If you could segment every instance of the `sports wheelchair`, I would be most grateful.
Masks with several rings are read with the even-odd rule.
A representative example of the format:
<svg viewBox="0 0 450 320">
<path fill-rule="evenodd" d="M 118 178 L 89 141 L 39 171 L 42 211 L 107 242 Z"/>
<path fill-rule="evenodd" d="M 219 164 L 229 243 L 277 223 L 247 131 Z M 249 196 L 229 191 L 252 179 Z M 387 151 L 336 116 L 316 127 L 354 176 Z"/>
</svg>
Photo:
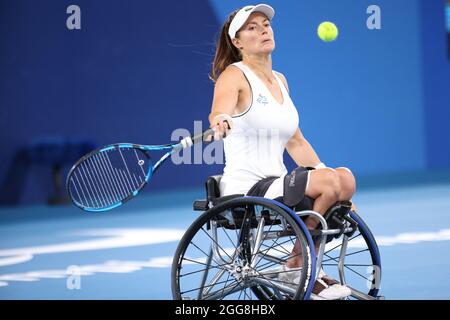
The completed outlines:
<svg viewBox="0 0 450 320">
<path fill-rule="evenodd" d="M 221 175 L 209 177 L 206 182 L 206 199 L 194 201 L 194 210 L 203 212 L 188 229 L 178 245 L 173 261 L 171 274 L 173 299 L 197 299 L 265 300 L 280 299 L 311 299 L 315 280 L 321 268 L 329 275 L 337 279 L 351 289 L 351 296 L 346 299 L 383 299 L 379 294 L 381 275 L 380 255 L 376 241 L 368 227 L 357 213 L 351 210 L 351 201 L 341 201 L 334 204 L 323 216 L 312 210 L 314 200 L 306 196 L 296 208 L 288 207 L 279 201 L 258 197 L 246 196 L 239 194 L 220 197 L 219 186 Z M 292 257 L 292 250 L 296 242 L 300 249 L 301 268 L 285 270 L 284 265 L 288 258 Z M 303 221 L 307 216 L 313 216 L 321 222 L 318 230 L 308 231 Z M 296 272 L 296 280 L 289 282 L 281 276 L 283 272 Z M 314 243 L 318 241 L 320 246 L 316 257 Z"/>
</svg>

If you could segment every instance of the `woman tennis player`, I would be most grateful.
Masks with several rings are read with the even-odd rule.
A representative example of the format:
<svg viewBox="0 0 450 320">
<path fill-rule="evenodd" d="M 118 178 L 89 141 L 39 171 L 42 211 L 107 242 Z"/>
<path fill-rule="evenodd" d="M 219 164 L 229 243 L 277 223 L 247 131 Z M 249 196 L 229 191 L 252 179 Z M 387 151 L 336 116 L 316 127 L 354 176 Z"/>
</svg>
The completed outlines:
<svg viewBox="0 0 450 320">
<path fill-rule="evenodd" d="M 260 4 L 255 6 L 247 6 L 231 13 L 223 26 L 213 62 L 211 78 L 215 82 L 215 86 L 211 112 L 209 116 L 211 127 L 215 127 L 218 138 L 224 137 L 224 148 L 226 162 L 220 188 L 222 196 L 239 193 L 264 197 L 273 199 L 283 197 L 293 204 L 302 200 L 306 195 L 314 199 L 313 210 L 323 215 L 337 200 L 350 200 L 355 191 L 355 180 L 350 170 L 346 168 L 328 168 L 322 162 L 299 128 L 299 116 L 296 108 L 289 95 L 289 87 L 285 77 L 272 69 L 272 53 L 275 47 L 274 35 L 271 23 L 275 10 L 268 5 Z M 322 269 L 313 289 L 313 297 L 320 299 L 341 299 L 351 294 L 350 289 L 324 274 Z M 302 267 L 298 242 L 283 269 Z M 285 149 L 299 167 L 289 174 L 283 162 L 283 154 Z M 283 272 L 284 279 L 295 283 L 298 272 Z M 315 229 L 319 222 L 310 217 L 304 222 L 310 230 Z M 232 123 L 232 131 L 227 125 Z"/>
</svg>

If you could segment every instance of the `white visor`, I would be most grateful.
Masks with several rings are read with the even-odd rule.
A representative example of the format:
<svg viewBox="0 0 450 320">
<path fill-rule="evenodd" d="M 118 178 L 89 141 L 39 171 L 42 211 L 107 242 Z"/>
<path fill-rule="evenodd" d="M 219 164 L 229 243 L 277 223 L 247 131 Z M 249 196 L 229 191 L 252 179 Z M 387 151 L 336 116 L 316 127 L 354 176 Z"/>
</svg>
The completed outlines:
<svg viewBox="0 0 450 320">
<path fill-rule="evenodd" d="M 260 12 L 266 15 L 271 21 L 275 13 L 273 8 L 271 6 L 264 4 L 259 4 L 254 6 L 252 5 L 246 6 L 239 10 L 235 16 L 230 24 L 229 28 L 228 33 L 231 39 L 235 38 L 237 33 L 240 28 L 244 25 L 251 13 L 256 12 Z"/>
</svg>

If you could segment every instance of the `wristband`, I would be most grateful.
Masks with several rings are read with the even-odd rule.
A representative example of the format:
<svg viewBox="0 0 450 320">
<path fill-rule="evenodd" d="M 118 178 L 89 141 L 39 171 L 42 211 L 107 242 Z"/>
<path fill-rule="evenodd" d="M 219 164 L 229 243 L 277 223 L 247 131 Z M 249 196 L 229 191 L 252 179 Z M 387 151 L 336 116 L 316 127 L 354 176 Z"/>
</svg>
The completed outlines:
<svg viewBox="0 0 450 320">
<path fill-rule="evenodd" d="M 326 165 L 322 162 L 313 167 L 316 169 L 319 169 L 326 168 Z"/>
</svg>

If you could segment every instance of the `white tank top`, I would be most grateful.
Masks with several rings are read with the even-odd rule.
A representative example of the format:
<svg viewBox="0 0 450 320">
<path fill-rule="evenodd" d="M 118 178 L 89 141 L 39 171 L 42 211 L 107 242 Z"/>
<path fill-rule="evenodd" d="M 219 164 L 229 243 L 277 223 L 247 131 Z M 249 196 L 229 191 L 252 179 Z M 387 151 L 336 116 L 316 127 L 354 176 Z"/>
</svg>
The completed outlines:
<svg viewBox="0 0 450 320">
<path fill-rule="evenodd" d="M 282 93 L 283 103 L 281 104 L 274 98 L 265 84 L 242 62 L 232 63 L 242 71 L 250 84 L 252 95 L 252 101 L 250 105 L 244 112 L 232 116 L 234 121 L 234 126 L 229 135 L 224 139 L 225 165 L 223 176 L 220 182 L 221 196 L 232 194 L 246 194 L 255 183 L 264 178 L 271 176 L 281 177 L 286 174 L 287 170 L 283 162 L 283 155 L 286 144 L 293 135 L 298 127 L 299 121 L 298 113 L 283 83 L 278 76 L 274 74 Z"/>
</svg>

